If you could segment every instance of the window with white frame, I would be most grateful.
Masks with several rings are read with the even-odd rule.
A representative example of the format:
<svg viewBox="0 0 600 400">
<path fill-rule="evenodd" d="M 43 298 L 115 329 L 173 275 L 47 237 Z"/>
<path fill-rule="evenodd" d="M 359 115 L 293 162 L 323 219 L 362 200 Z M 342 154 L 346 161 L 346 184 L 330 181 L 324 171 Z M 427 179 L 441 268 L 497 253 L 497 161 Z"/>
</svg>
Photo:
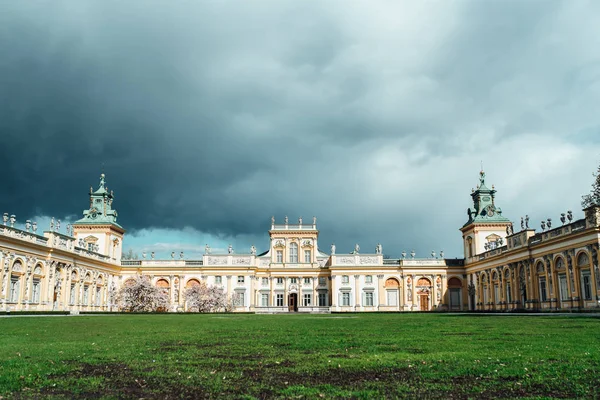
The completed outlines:
<svg viewBox="0 0 600 400">
<path fill-rule="evenodd" d="M 101 300 L 101 288 L 99 287 L 96 288 L 95 304 L 96 306 L 100 306 Z"/>
<path fill-rule="evenodd" d="M 311 305 L 311 294 L 307 294 L 309 293 L 303 295 L 303 306 L 307 307 Z"/>
<path fill-rule="evenodd" d="M 284 299 L 283 294 L 276 294 L 276 305 L 280 307 L 282 307 L 284 304 Z"/>
<path fill-rule="evenodd" d="M 76 288 L 75 284 L 71 284 L 70 293 L 70 305 L 73 305 L 75 302 Z"/>
<path fill-rule="evenodd" d="M 307 263 L 311 263 L 311 251 L 309 250 L 305 250 L 304 253 L 304 262 Z"/>
<path fill-rule="evenodd" d="M 348 292 L 343 292 L 342 295 L 342 306 L 350 306 L 350 293 Z"/>
<path fill-rule="evenodd" d="M 373 292 L 366 292 L 365 295 L 365 306 L 369 307 L 373 306 Z"/>
<path fill-rule="evenodd" d="M 544 277 L 540 277 L 539 280 L 539 287 L 540 297 L 540 301 L 544 302 L 547 301 L 547 295 L 546 278 Z"/>
<path fill-rule="evenodd" d="M 266 307 L 268 307 L 269 294 L 265 293 L 263 294 L 261 294 L 261 306 Z"/>
<path fill-rule="evenodd" d="M 268 278 L 264 277 L 262 279 L 262 286 L 268 286 L 269 283 Z"/>
<path fill-rule="evenodd" d="M 345 275 L 343 275 L 342 278 L 342 284 L 348 284 L 349 282 L 349 276 Z"/>
<path fill-rule="evenodd" d="M 241 307 L 245 306 L 245 293 L 243 292 L 237 292 L 235 298 L 236 296 L 236 300 L 235 302 L 236 306 Z"/>
<path fill-rule="evenodd" d="M 41 288 L 39 279 L 34 279 L 32 285 L 32 302 L 35 303 L 39 303 L 40 299 L 40 288 Z"/>
<path fill-rule="evenodd" d="M 222 277 L 220 276 L 215 276 L 215 284 L 221 284 L 222 282 Z"/>
<path fill-rule="evenodd" d="M 327 305 L 327 294 L 323 292 L 319 292 L 318 297 L 319 306 L 322 307 L 328 306 Z"/>
<path fill-rule="evenodd" d="M 245 277 L 243 276 L 238 276 L 237 278 L 237 282 L 240 283 L 244 283 L 245 281 Z"/>
<path fill-rule="evenodd" d="M 284 281 L 283 283 L 283 277 L 278 277 L 276 280 L 277 285 L 283 285 Z"/>
<path fill-rule="evenodd" d="M 304 280 L 304 284 L 306 285 L 310 285 L 311 283 L 311 278 L 309 277 L 305 277 Z"/>
<path fill-rule="evenodd" d="M 84 286 L 83 297 L 83 303 L 84 305 L 88 305 L 89 295 L 89 286 L 87 285 Z"/>
<path fill-rule="evenodd" d="M 297 284 L 297 278 L 293 277 L 294 278 L 290 278 L 290 283 L 293 284 Z"/>
<path fill-rule="evenodd" d="M 592 299 L 591 276 L 590 270 L 582 270 L 581 274 L 582 288 L 582 293 L 584 300 L 590 300 Z"/>
<path fill-rule="evenodd" d="M 20 286 L 20 281 L 19 277 L 15 276 L 13 276 L 12 278 L 11 276 L 10 289 L 10 297 L 9 295 L 10 302 L 16 302 L 18 301 Z"/>
<path fill-rule="evenodd" d="M 373 275 L 366 275 L 365 278 L 365 283 L 368 284 L 372 284 L 373 281 L 372 276 Z"/>
<path fill-rule="evenodd" d="M 297 243 L 293 243 L 295 242 L 291 243 L 290 242 L 289 251 L 289 262 L 292 263 L 298 263 L 298 247 Z"/>
<path fill-rule="evenodd" d="M 276 253 L 276 262 L 279 263 L 283 263 L 283 251 L 281 250 L 277 250 Z"/>
</svg>

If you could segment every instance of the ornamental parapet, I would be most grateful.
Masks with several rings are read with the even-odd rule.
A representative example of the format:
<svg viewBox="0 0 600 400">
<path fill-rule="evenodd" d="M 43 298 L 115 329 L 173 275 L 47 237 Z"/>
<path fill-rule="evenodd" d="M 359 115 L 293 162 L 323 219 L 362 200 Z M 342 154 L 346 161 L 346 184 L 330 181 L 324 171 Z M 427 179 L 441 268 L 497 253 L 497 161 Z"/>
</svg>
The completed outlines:
<svg viewBox="0 0 600 400">
<path fill-rule="evenodd" d="M 349 254 L 345 255 L 331 255 L 331 266 L 363 266 L 384 265 L 383 255 L 379 254 Z"/>
</svg>

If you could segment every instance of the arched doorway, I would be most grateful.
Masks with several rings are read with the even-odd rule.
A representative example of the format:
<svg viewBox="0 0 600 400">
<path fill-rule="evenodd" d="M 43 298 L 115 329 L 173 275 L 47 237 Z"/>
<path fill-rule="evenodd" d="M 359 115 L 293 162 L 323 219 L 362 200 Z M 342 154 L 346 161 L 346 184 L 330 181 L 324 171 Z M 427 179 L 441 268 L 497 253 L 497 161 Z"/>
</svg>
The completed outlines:
<svg viewBox="0 0 600 400">
<path fill-rule="evenodd" d="M 416 287 L 417 291 L 418 309 L 421 311 L 429 311 L 431 306 L 430 304 L 431 300 L 431 285 L 432 287 L 431 281 L 427 278 L 420 278 L 417 283 Z"/>
<path fill-rule="evenodd" d="M 462 304 L 462 283 L 460 279 L 453 276 L 448 282 L 449 298 L 449 302 L 450 310 L 462 310 L 461 302 Z"/>
<path fill-rule="evenodd" d="M 288 299 L 288 311 L 291 312 L 297 312 L 298 310 L 298 294 L 296 293 L 290 293 Z"/>
</svg>

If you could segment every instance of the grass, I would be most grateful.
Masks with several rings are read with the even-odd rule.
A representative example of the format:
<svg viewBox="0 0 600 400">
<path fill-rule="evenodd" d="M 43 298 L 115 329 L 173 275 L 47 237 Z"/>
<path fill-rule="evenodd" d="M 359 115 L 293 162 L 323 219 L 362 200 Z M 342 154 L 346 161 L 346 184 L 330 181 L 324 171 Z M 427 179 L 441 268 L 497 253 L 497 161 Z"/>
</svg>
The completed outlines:
<svg viewBox="0 0 600 400">
<path fill-rule="evenodd" d="M 491 316 L 436 314 L 248 315 L 168 315 L 136 315 L 0 318 L 0 398 L 282 398 L 394 398 L 398 397 L 455 398 L 596 398 L 600 396 L 600 319 L 591 317 L 532 316 Z"/>
</svg>

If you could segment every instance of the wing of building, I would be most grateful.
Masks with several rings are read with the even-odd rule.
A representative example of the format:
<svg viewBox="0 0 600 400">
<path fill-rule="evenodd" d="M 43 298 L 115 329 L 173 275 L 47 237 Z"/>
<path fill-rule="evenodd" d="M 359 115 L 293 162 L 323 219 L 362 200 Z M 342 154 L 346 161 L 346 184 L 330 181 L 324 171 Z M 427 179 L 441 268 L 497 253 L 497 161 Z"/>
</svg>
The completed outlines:
<svg viewBox="0 0 600 400">
<path fill-rule="evenodd" d="M 137 274 L 149 276 L 153 284 L 167 292 L 171 302 L 170 311 L 186 311 L 184 293 L 187 287 L 201 282 L 221 287 L 236 300 L 236 311 L 262 312 L 401 311 L 531 310 L 586 309 L 598 307 L 600 286 L 599 259 L 600 207 L 594 206 L 584 210 L 585 219 L 574 220 L 571 212 L 561 215 L 561 225 L 554 227 L 551 220 L 544 221 L 540 233 L 530 228 L 528 218 L 521 219 L 521 229 L 517 231 L 496 204 L 496 190 L 487 188 L 482 170 L 479 184 L 472 194 L 473 207 L 468 210 L 466 224 L 461 228 L 465 259 L 448 259 L 434 253 L 428 258 L 416 258 L 414 252 L 397 259 L 385 259 L 381 245 L 377 245 L 372 252 L 362 252 L 358 244 L 350 254 L 338 254 L 334 245 L 328 246 L 327 253 L 319 249 L 319 233 L 316 220 L 278 223 L 272 218 L 269 232 L 269 248 L 260 254 L 254 246 L 246 253 L 236 253 L 231 246 L 226 254 L 213 254 L 208 244 L 201 259 L 189 260 L 171 253 L 171 259 L 159 260 L 152 256 L 138 260 L 121 260 L 125 231 L 117 222 L 117 212 L 112 208 L 114 195 L 106 186 L 103 174 L 97 190 L 90 189 L 90 203 L 82 218 L 60 234 L 60 221 L 52 222 L 49 230 L 38 235 L 36 223 L 26 221 L 23 228 L 16 227 L 16 216 L 4 214 L 0 232 L 0 277 L 2 284 L 0 296 L 0 311 L 117 311 L 114 297 L 121 286 Z"/>
</svg>

